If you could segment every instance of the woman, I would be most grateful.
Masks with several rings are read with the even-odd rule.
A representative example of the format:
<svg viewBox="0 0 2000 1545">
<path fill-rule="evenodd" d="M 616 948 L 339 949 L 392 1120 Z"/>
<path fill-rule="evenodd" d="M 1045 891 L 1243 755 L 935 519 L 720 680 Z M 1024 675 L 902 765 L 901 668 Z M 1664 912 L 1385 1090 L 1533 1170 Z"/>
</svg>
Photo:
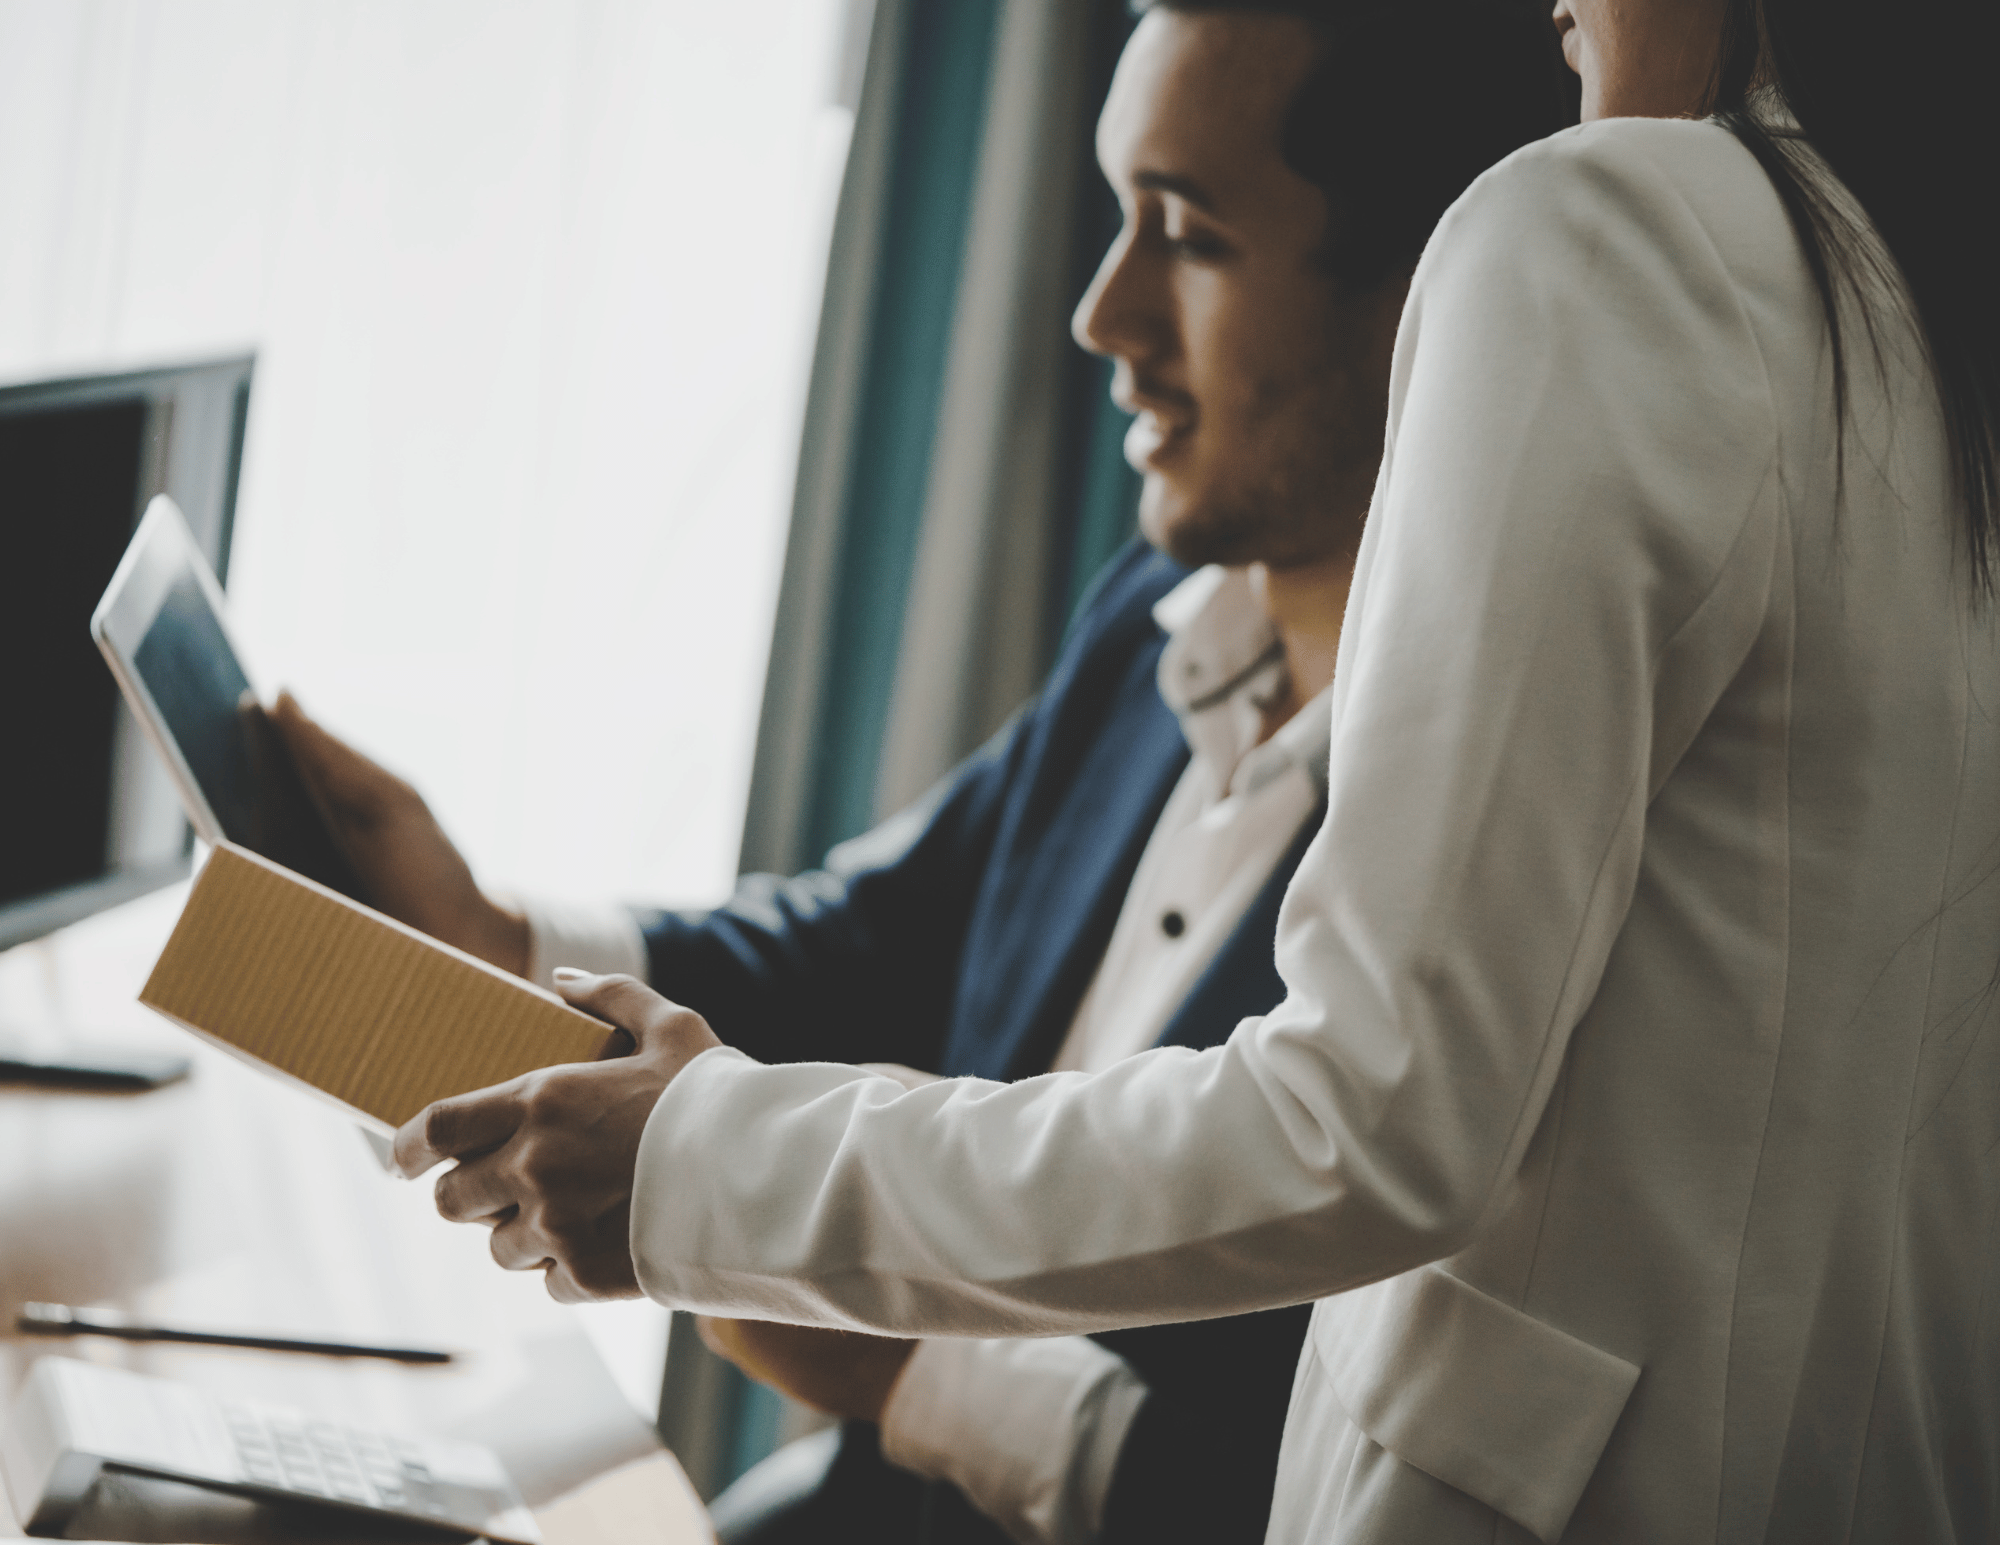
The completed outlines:
<svg viewBox="0 0 2000 1545">
<path fill-rule="evenodd" d="M 1504 162 L 1447 215 L 1416 277 L 1398 346 L 1387 460 L 1360 556 L 1339 661 L 1329 819 L 1291 890 L 1277 943 L 1289 999 L 1214 1052 L 1154 1051 L 1104 1074 L 911 1091 L 846 1068 L 760 1068 L 630 982 L 580 980 L 570 994 L 628 1024 L 663 1092 L 606 1117 L 594 1164 L 614 1177 L 636 1146 L 631 1258 L 651 1296 L 688 1308 L 912 1334 L 1066 1332 L 1321 1299 L 1296 1386 L 1271 1537 L 1308 1541 L 1991 1540 L 2000 1524 L 2000 1385 L 1988 1275 L 2000 1189 L 2000 1039 L 1989 1032 L 2000 923 L 2000 661 L 1991 601 L 2000 353 L 1967 208 L 1987 199 L 1995 132 L 1969 73 L 1993 57 L 1990 6 L 1939 0 L 1905 33 L 1850 0 L 1565 0 L 1556 16 L 1592 122 Z M 523 1208 L 495 1233 L 495 1254 L 571 1293 L 596 1276 L 558 1196 L 581 1175 L 541 1117 L 497 1125 L 487 1116 L 406 1129 L 406 1162 L 513 1142 L 459 1171 L 458 1196 Z M 1955 159 L 1978 179 L 1938 197 Z"/>
</svg>

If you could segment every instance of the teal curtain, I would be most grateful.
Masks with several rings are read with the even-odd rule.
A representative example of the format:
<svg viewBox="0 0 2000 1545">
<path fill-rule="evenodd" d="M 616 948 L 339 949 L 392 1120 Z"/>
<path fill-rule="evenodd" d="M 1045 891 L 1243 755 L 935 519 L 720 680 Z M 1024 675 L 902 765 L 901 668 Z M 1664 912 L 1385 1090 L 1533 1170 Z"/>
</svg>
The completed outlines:
<svg viewBox="0 0 2000 1545">
<path fill-rule="evenodd" d="M 888 713 L 904 605 L 923 512 L 937 406 L 946 363 L 982 132 L 1000 0 L 918 0 L 901 8 L 881 7 L 876 24 L 902 27 L 888 54 L 900 60 L 879 264 L 837 561 L 806 803 L 797 827 L 797 868 L 871 824 L 876 755 Z M 697 1488 L 712 1496 L 776 1448 L 786 1409 L 778 1394 L 726 1367 L 715 1368 L 703 1416 L 718 1438 Z M 703 1355 L 684 1317 L 676 1322 L 673 1352 L 686 1362 Z"/>
<path fill-rule="evenodd" d="M 1136 531 L 1140 478 L 1123 457 L 1123 441 L 1132 419 L 1110 400 L 1112 363 L 1076 351 L 1066 389 L 1067 409 L 1080 429 L 1071 469 L 1067 540 L 1061 549 L 1066 567 L 1050 578 L 1064 602 L 1057 614 L 1067 622 L 1096 573 Z M 1121 215 L 1114 195 L 1096 168 L 1093 143 L 1080 148 L 1091 163 L 1079 191 L 1072 273 L 1074 294 L 1079 301 L 1119 230 Z M 1091 24 L 1090 119 L 1093 124 L 1106 96 L 1117 60 L 1136 23 L 1127 5 L 1114 2 L 1096 4 Z M 1051 658 L 1057 639 L 1050 639 Z"/>
<path fill-rule="evenodd" d="M 892 696 L 961 270 L 1000 5 L 992 0 L 927 0 L 911 8 L 879 293 L 854 448 L 807 810 L 799 828 L 798 865 L 815 863 L 831 846 L 875 824 L 879 754 Z M 1050 408 L 1061 423 L 1066 469 L 1048 515 L 1055 528 L 1043 587 L 1054 603 L 1045 613 L 1057 624 L 1042 642 L 1042 668 L 1052 660 L 1065 621 L 1096 571 L 1135 531 L 1139 479 L 1123 459 L 1123 438 L 1131 419 L 1109 400 L 1110 363 L 1075 350 Z M 1117 204 L 1096 168 L 1088 131 L 1071 152 L 1086 163 L 1071 224 L 1071 304 L 1081 296 L 1119 225 Z M 1093 0 L 1082 123 L 1093 126 L 1133 20 L 1122 0 Z"/>
<path fill-rule="evenodd" d="M 832 665 L 824 689 L 802 844 L 812 856 L 872 825 L 877 753 L 889 711 L 904 606 L 923 513 L 937 407 L 943 381 L 986 106 L 987 85 L 999 9 L 998 0 L 924 0 L 909 10 L 882 269 L 856 441 L 829 647 Z"/>
<path fill-rule="evenodd" d="M 877 0 L 861 113 L 889 111 L 875 166 L 849 166 L 850 186 L 879 189 L 854 198 L 855 228 L 835 231 L 833 264 L 849 249 L 872 254 L 872 276 L 829 272 L 827 314 L 823 314 L 807 438 L 745 834 L 745 866 L 799 870 L 875 822 L 879 767 L 922 526 L 987 117 L 1003 0 Z M 1108 401 L 1109 365 L 1072 349 L 1050 403 L 1062 451 L 1050 502 L 1043 613 L 1056 623 L 1039 642 L 1041 668 L 1053 657 L 1062 625 L 1091 577 L 1134 530 L 1138 481 L 1121 456 L 1127 418 Z M 687 1316 L 675 1316 L 660 1427 L 704 1497 L 711 1497 L 772 1450 L 783 1433 L 785 1402 L 700 1348 Z M 1118 224 L 1086 131 L 1070 153 L 1087 162 L 1068 229 L 1069 304 L 1079 298 Z M 1122 0 L 1076 0 L 1091 11 L 1079 124 L 1093 125 L 1131 22 Z M 842 354 L 842 318 L 863 317 L 866 327 L 848 365 L 823 369 Z"/>
</svg>

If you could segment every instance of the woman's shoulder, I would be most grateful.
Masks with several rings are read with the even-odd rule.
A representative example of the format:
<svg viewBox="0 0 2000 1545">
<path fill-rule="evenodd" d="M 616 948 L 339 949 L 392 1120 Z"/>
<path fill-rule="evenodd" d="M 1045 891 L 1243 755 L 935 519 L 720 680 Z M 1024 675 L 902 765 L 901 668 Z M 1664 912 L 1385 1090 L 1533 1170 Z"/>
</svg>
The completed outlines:
<svg viewBox="0 0 2000 1545">
<path fill-rule="evenodd" d="M 1758 161 L 1726 126 L 1711 120 L 1623 118 L 1581 125 L 1524 147 L 1480 176 L 1448 213 L 1431 242 L 1432 253 L 1508 251 L 1521 261 L 1590 262 L 1621 248 L 1683 256 L 1686 274 L 1720 262 L 1738 281 L 1788 277 L 1797 262 L 1795 238 L 1782 203 Z"/>
</svg>

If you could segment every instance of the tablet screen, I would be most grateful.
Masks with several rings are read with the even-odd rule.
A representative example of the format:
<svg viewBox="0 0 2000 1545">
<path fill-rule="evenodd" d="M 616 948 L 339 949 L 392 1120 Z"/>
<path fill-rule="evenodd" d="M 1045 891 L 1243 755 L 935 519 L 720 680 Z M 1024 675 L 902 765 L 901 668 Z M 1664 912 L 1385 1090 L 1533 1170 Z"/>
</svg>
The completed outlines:
<svg viewBox="0 0 2000 1545">
<path fill-rule="evenodd" d="M 308 795 L 278 731 L 258 708 L 251 686 L 194 572 L 181 568 L 132 656 L 132 664 L 227 839 L 360 901 L 368 899 Z"/>
<path fill-rule="evenodd" d="M 250 847 L 256 831 L 255 781 L 241 706 L 251 687 L 193 575 L 183 572 L 175 581 L 134 655 L 135 665 L 218 822 L 231 840 Z"/>
</svg>

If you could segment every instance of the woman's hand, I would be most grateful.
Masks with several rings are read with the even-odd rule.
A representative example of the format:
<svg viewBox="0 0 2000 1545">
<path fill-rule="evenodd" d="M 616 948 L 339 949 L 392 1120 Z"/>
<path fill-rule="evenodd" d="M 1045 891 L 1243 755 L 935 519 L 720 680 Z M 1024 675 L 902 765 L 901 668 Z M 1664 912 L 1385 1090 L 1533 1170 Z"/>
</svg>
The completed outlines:
<svg viewBox="0 0 2000 1545">
<path fill-rule="evenodd" d="M 629 1244 L 630 1208 L 638 1151 L 647 1121 L 666 1086 L 699 1053 L 721 1044 L 703 1019 L 629 977 L 557 971 L 557 988 L 572 1003 L 628 1032 L 636 1048 L 627 1056 L 542 1069 L 493 1088 L 433 1103 L 396 1134 L 393 1157 L 402 1175 L 412 1179 L 447 1159 L 459 1160 L 436 1184 L 438 1211 L 453 1221 L 487 1223 L 495 1261 L 508 1270 L 543 1270 L 551 1296 L 564 1302 L 640 1296 Z"/>
</svg>

